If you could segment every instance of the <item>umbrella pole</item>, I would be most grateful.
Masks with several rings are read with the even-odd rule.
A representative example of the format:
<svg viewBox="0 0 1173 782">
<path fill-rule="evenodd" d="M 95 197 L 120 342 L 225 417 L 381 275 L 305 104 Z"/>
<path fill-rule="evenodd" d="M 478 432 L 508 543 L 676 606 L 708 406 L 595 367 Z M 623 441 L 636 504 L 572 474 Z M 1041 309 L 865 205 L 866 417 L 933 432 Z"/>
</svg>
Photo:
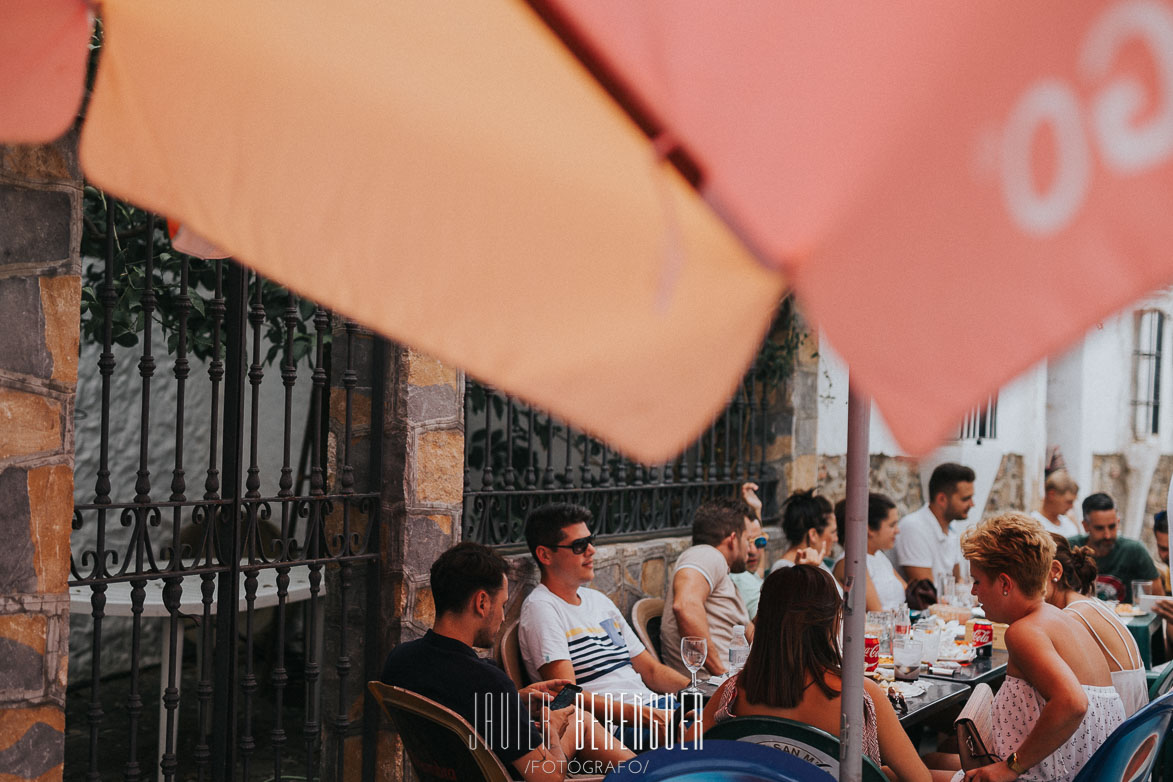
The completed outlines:
<svg viewBox="0 0 1173 782">
<path fill-rule="evenodd" d="M 849 384 L 848 411 L 848 438 L 846 462 L 845 598 L 843 634 L 842 714 L 839 782 L 859 782 L 862 778 L 862 742 L 866 568 L 865 564 L 869 458 L 870 401 Z"/>
</svg>

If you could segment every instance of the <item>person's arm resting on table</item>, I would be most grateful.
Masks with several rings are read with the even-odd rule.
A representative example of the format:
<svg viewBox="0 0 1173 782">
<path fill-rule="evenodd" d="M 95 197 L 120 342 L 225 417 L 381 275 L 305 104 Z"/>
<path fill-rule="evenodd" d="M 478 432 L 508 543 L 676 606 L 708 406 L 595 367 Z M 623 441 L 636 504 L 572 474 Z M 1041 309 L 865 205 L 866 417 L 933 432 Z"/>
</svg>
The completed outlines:
<svg viewBox="0 0 1173 782">
<path fill-rule="evenodd" d="M 677 692 L 690 684 L 690 677 L 681 673 L 658 661 L 646 649 L 631 659 L 632 665 L 647 687 L 656 692 L 670 694 Z"/>
<path fill-rule="evenodd" d="M 705 603 L 711 590 L 708 580 L 700 570 L 690 567 L 680 567 L 673 576 L 673 609 L 681 638 L 692 636 L 705 638 L 710 650 L 712 649 L 712 640 L 710 636 Z M 722 675 L 727 671 L 718 655 L 710 653 L 705 660 L 704 668 L 714 675 Z"/>
</svg>

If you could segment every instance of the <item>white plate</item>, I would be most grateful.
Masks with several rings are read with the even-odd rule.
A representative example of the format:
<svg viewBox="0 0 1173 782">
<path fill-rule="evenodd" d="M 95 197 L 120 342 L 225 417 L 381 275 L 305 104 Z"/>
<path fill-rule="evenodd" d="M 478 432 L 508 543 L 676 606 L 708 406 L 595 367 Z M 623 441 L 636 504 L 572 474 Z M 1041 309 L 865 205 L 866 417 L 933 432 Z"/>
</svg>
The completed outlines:
<svg viewBox="0 0 1173 782">
<path fill-rule="evenodd" d="M 1158 601 L 1173 601 L 1173 597 L 1154 595 L 1142 595 L 1139 600 L 1139 605 L 1147 612 L 1153 612 L 1155 605 Z"/>
<path fill-rule="evenodd" d="M 899 692 L 906 698 L 923 695 L 926 691 L 924 687 L 916 682 L 895 681 L 888 684 L 888 686 L 893 688 Z"/>
</svg>

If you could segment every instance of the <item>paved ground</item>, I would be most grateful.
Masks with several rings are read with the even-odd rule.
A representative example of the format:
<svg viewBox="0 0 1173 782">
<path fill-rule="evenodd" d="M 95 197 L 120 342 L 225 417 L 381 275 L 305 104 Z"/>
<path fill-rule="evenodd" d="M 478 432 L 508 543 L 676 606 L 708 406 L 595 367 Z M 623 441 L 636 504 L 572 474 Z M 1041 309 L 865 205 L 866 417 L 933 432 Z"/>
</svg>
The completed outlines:
<svg viewBox="0 0 1173 782">
<path fill-rule="evenodd" d="M 123 779 L 130 756 L 131 735 L 127 701 L 131 691 L 131 677 L 127 674 L 103 680 L 99 689 L 105 715 L 98 729 L 98 769 L 103 779 Z M 255 746 L 250 758 L 248 774 L 241 773 L 238 779 L 260 782 L 274 777 L 275 750 L 271 735 L 276 723 L 275 689 L 268 682 L 269 667 L 262 665 L 257 670 L 259 682 L 252 712 L 252 730 Z M 83 780 L 90 766 L 90 728 L 87 715 L 92 697 L 92 687 L 84 684 L 70 689 L 67 697 L 65 767 L 65 780 Z M 197 667 L 193 653 L 184 660 L 177 737 L 179 769 L 176 780 L 199 780 L 194 754 L 200 733 L 198 728 Z M 281 775 L 283 779 L 302 779 L 306 778 L 304 720 L 304 680 L 293 672 L 283 698 L 283 727 L 287 736 Z M 158 767 L 157 744 L 159 717 L 159 667 L 142 668 L 139 679 L 144 706 L 138 721 L 136 755 L 144 781 L 152 779 Z M 292 671 L 300 672 L 301 660 L 287 660 Z"/>
</svg>

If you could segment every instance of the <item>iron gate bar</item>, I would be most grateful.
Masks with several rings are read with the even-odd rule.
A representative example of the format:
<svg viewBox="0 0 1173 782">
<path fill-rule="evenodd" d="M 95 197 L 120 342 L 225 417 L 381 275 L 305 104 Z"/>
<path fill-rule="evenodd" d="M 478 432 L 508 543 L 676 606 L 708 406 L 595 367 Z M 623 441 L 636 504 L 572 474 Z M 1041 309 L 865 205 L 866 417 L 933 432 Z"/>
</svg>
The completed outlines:
<svg viewBox="0 0 1173 782">
<path fill-rule="evenodd" d="M 370 466 L 368 470 L 368 491 L 374 495 L 374 508 L 368 519 L 368 541 L 373 540 L 376 550 L 381 550 L 382 534 L 381 524 L 382 502 L 381 496 L 383 444 L 386 422 L 386 391 L 388 359 L 388 344 L 383 338 L 376 338 L 373 343 L 372 360 L 374 375 L 372 379 L 371 400 Z M 381 626 L 382 614 L 381 563 L 377 561 L 367 566 L 367 581 L 368 613 L 376 619 L 366 622 L 364 635 L 365 679 L 371 681 L 379 678 L 381 662 L 372 650 L 379 651 L 382 646 Z M 381 708 L 370 691 L 364 686 L 362 780 L 374 780 L 376 773 L 376 748 Z"/>
<path fill-rule="evenodd" d="M 224 685 L 213 689 L 212 778 L 218 782 L 234 779 L 236 755 L 236 679 L 238 634 L 236 621 L 239 590 L 240 542 L 238 535 L 243 453 L 244 374 L 248 270 L 232 262 L 227 269 L 226 295 L 228 308 L 225 321 L 226 373 L 224 387 L 224 436 L 222 457 L 223 479 L 222 496 L 232 500 L 216 518 L 219 533 L 216 538 L 218 562 L 226 566 L 219 574 L 217 589 L 218 606 L 216 619 L 217 633 L 215 648 L 215 679 Z"/>
<path fill-rule="evenodd" d="M 96 279 L 100 342 L 101 418 L 93 502 L 74 505 L 73 529 L 81 530 L 96 519 L 95 537 L 70 558 L 71 587 L 85 586 L 93 625 L 90 692 L 85 708 L 87 780 L 109 779 L 112 761 L 124 780 L 175 779 L 189 757 L 198 780 L 229 780 L 261 774 L 259 750 L 266 737 L 273 751 L 271 775 L 278 780 L 288 774 L 286 709 L 290 679 L 287 624 L 292 569 L 304 566 L 310 575 L 303 734 L 305 777 L 340 776 L 347 772 L 344 741 L 355 725 L 348 710 L 356 664 L 371 679 L 379 669 L 380 491 L 387 347 L 348 321 L 340 324 L 334 341 L 346 345 L 344 420 L 336 486 L 328 483 L 327 438 L 330 434 L 330 314 L 314 308 L 312 395 L 307 429 L 309 497 L 294 489 L 293 396 L 298 374 L 295 336 L 302 321 L 297 297 L 284 291 L 274 316 L 266 315 L 266 281 L 230 261 L 205 264 L 185 257 L 154 254 L 154 217 L 147 216 L 146 252 L 118 245 L 117 221 L 125 209 L 106 200 L 105 266 Z M 110 453 L 115 373 L 121 362 L 128 378 L 135 368 L 118 360 L 113 346 L 138 339 L 136 411 L 126 423 L 139 425 L 132 499 L 113 502 Z M 185 464 L 187 387 L 191 369 L 193 296 L 200 296 L 201 340 L 211 389 L 206 472 L 201 499 L 187 498 Z M 261 388 L 265 376 L 262 331 L 267 319 L 277 335 L 284 400 L 280 475 L 276 497 L 261 496 Z M 103 730 L 110 718 L 103 701 L 103 645 L 111 645 L 107 616 L 121 613 L 130 617 L 130 669 L 124 697 L 105 692 L 126 712 L 125 752 L 112 746 Z M 368 485 L 359 490 L 353 456 L 354 402 L 360 376 L 353 349 L 360 338 L 373 342 L 372 410 Z M 148 616 L 162 619 L 164 664 L 160 673 L 158 766 L 145 762 L 148 693 L 141 675 L 149 648 L 143 635 Z M 183 632 L 188 618 L 198 620 L 200 657 L 193 696 L 198 724 L 191 743 L 181 742 L 181 697 Z M 340 579 L 329 609 L 340 603 L 344 627 L 338 644 L 327 658 L 318 649 L 326 567 Z M 260 652 L 259 577 L 266 569 L 275 572 L 276 649 L 271 657 Z M 163 421 L 156 392 L 169 388 L 175 392 L 174 464 L 160 466 L 151 430 Z M 368 776 L 374 771 L 378 709 L 368 703 L 362 721 L 362 767 Z M 347 617 L 363 587 L 367 592 L 361 663 Z M 172 387 L 158 370 L 156 321 L 174 354 Z M 329 659 L 337 686 L 337 707 L 322 713 L 322 664 Z M 259 699 L 265 683 L 276 707 L 271 722 Z M 128 584 L 112 612 L 109 584 Z M 171 471 L 168 497 L 161 501 L 159 471 Z M 321 750 L 323 734 L 339 738 L 328 759 Z M 298 519 L 306 519 L 304 538 L 296 533 Z M 261 676 L 261 664 L 271 665 L 268 678 Z M 280 532 L 269 521 L 279 512 Z"/>
</svg>

